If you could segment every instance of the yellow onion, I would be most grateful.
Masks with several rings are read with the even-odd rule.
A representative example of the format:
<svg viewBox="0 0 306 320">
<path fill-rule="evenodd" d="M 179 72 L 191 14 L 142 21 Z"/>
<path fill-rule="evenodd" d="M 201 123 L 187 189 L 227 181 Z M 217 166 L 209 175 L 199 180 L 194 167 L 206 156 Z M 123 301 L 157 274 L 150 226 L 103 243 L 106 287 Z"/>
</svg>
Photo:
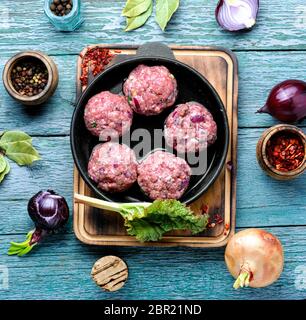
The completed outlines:
<svg viewBox="0 0 306 320">
<path fill-rule="evenodd" d="M 281 243 L 277 237 L 263 230 L 252 228 L 250 229 L 246 229 L 235 234 L 229 241 L 225 251 L 225 261 L 229 271 L 236 280 L 234 284 L 234 288 L 249 286 L 255 288 L 269 286 L 279 278 L 282 272 L 284 263 L 284 258 L 283 249 Z"/>
</svg>

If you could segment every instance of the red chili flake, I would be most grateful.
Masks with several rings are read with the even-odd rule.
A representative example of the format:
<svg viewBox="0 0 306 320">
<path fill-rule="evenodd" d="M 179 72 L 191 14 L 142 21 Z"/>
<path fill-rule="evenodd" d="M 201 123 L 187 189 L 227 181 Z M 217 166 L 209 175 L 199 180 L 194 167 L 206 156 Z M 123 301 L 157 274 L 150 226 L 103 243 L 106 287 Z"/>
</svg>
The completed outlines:
<svg viewBox="0 0 306 320">
<path fill-rule="evenodd" d="M 219 214 L 214 214 L 213 218 L 209 217 L 207 226 L 208 228 L 212 228 L 216 226 L 218 224 L 222 224 L 224 220 L 223 219 L 221 215 Z"/>
<path fill-rule="evenodd" d="M 283 133 L 278 133 L 272 136 L 270 140 L 268 141 L 266 149 L 267 158 L 270 164 L 280 171 L 285 172 L 291 171 L 296 169 L 300 166 L 304 159 L 305 153 L 303 142 L 299 136 L 289 132 L 285 134 Z"/>
<path fill-rule="evenodd" d="M 229 223 L 225 224 L 225 230 L 229 230 L 230 229 L 230 225 L 228 224 Z"/>
<path fill-rule="evenodd" d="M 219 214 L 215 214 L 214 217 L 214 221 L 216 224 L 220 224 L 223 223 L 224 220 L 223 219 L 221 215 Z"/>
<path fill-rule="evenodd" d="M 123 51 L 119 50 L 114 50 L 115 53 L 121 53 Z"/>
<path fill-rule="evenodd" d="M 203 204 L 201 208 L 202 214 L 208 214 L 209 210 L 209 205 L 207 204 Z"/>
<path fill-rule="evenodd" d="M 88 82 L 88 69 L 90 66 L 93 76 L 95 76 L 102 72 L 109 63 L 113 58 L 114 56 L 110 51 L 109 49 L 97 47 L 95 47 L 93 48 L 88 49 L 85 55 L 80 54 L 80 57 L 83 59 L 81 68 L 82 70 L 82 74 L 80 78 L 81 84 L 84 86 L 86 86 Z"/>
</svg>

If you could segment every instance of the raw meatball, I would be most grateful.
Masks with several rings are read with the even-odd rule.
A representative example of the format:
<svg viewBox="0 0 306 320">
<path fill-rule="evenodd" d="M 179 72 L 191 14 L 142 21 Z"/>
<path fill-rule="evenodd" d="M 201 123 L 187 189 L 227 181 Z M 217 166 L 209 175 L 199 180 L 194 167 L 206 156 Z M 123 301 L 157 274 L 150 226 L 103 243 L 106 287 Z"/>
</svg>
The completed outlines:
<svg viewBox="0 0 306 320">
<path fill-rule="evenodd" d="M 131 187 L 133 183 L 137 180 L 137 164 L 136 157 L 133 150 L 131 150 L 128 146 L 110 142 L 97 145 L 93 150 L 88 165 L 88 173 L 90 178 L 97 183 L 99 188 L 105 191 L 112 192 L 121 192 L 126 190 Z"/>
<path fill-rule="evenodd" d="M 138 183 L 142 190 L 152 199 L 179 199 L 187 189 L 189 184 L 191 173 L 191 169 L 185 160 L 177 157 L 169 152 L 161 151 L 156 151 L 143 160 L 141 164 L 138 167 Z"/>
<path fill-rule="evenodd" d="M 156 115 L 160 113 L 165 109 L 173 105 L 175 102 L 178 93 L 176 80 L 166 67 L 162 66 L 155 66 L 151 67 L 143 65 L 140 65 L 131 72 L 123 87 L 124 93 L 127 97 L 130 105 L 135 112 L 144 115 Z"/>
<path fill-rule="evenodd" d="M 166 120 L 164 133 L 167 144 L 181 153 L 188 152 L 198 152 L 213 144 L 217 138 L 217 126 L 210 112 L 202 105 L 196 102 L 191 102 L 179 105 L 178 105 L 174 111 L 170 114 Z"/>
<path fill-rule="evenodd" d="M 103 91 L 90 99 L 85 107 L 84 116 L 85 123 L 87 128 L 93 135 L 98 136 L 104 139 L 114 138 L 119 137 L 126 133 L 131 126 L 133 117 L 133 112 L 127 101 L 125 97 L 107 91 Z"/>
</svg>

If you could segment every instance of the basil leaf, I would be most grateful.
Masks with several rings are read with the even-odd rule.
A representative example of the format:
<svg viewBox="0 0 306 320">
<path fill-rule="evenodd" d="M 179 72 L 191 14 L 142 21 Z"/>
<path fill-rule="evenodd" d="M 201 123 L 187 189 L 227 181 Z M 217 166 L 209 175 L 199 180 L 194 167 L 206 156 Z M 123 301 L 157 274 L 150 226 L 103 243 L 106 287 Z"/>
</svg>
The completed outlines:
<svg viewBox="0 0 306 320">
<path fill-rule="evenodd" d="M 6 169 L 7 163 L 3 155 L 1 153 L 0 155 L 0 174 Z"/>
<path fill-rule="evenodd" d="M 27 134 L 21 131 L 6 131 L 2 136 L 0 140 L 0 147 L 6 151 L 6 150 L 9 146 L 10 145 L 17 142 L 26 142 L 30 143 L 32 142 L 32 138 Z"/>
<path fill-rule="evenodd" d="M 153 2 L 151 2 L 151 3 L 148 10 L 142 14 L 136 17 L 130 17 L 132 18 L 127 17 L 127 25 L 125 31 L 130 31 L 138 28 L 145 24 L 145 23 L 151 15 L 153 11 Z M 131 97 L 129 96 L 128 96 L 128 101 L 129 105 L 131 101 Z"/>
<path fill-rule="evenodd" d="M 4 178 L 10 171 L 10 166 L 6 159 L 3 160 L 6 162 L 6 166 L 3 172 L 1 173 L 0 174 L 0 183 L 2 182 Z"/>
<path fill-rule="evenodd" d="M 173 14 L 175 13 L 179 6 L 179 0 L 156 0 L 156 20 L 158 23 L 161 29 L 164 31 Z"/>
<path fill-rule="evenodd" d="M 135 17 L 140 15 L 148 11 L 148 10 L 151 4 L 152 6 L 152 0 L 128 0 L 124 9 L 123 10 L 122 15 L 128 17 Z"/>
<path fill-rule="evenodd" d="M 6 156 L 17 163 L 17 164 L 21 166 L 24 165 L 29 165 L 36 161 L 40 159 L 40 157 L 38 153 L 33 146 L 29 143 L 25 141 L 20 141 L 22 142 L 16 142 L 12 144 L 9 144 L 6 150 Z"/>
</svg>

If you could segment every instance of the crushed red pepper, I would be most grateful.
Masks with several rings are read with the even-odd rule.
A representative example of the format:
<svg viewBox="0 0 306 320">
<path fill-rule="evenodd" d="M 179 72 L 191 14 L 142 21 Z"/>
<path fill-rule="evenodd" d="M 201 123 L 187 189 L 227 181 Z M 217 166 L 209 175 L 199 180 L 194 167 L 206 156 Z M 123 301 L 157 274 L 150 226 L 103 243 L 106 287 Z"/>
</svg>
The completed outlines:
<svg viewBox="0 0 306 320">
<path fill-rule="evenodd" d="M 203 214 L 208 214 L 209 212 L 209 205 L 207 204 L 203 204 L 201 208 L 202 215 Z"/>
<path fill-rule="evenodd" d="M 291 171 L 296 169 L 300 166 L 303 161 L 305 154 L 304 146 L 302 141 L 300 137 L 292 133 L 278 133 L 272 136 L 270 140 L 267 143 L 266 152 L 268 161 L 275 169 L 279 171 L 286 172 Z"/>
<path fill-rule="evenodd" d="M 222 224 L 224 220 L 223 219 L 221 215 L 219 214 L 214 214 L 213 218 L 209 217 L 207 227 L 209 228 L 213 228 L 218 224 Z"/>
<path fill-rule="evenodd" d="M 109 49 L 97 47 L 92 48 L 88 49 L 85 55 L 79 54 L 82 59 L 82 64 L 81 68 L 82 70 L 82 74 L 80 78 L 80 80 L 83 86 L 86 86 L 88 82 L 88 67 L 90 66 L 93 76 L 95 76 L 102 72 L 105 68 L 110 62 L 113 58 L 114 56 L 110 51 Z"/>
</svg>

